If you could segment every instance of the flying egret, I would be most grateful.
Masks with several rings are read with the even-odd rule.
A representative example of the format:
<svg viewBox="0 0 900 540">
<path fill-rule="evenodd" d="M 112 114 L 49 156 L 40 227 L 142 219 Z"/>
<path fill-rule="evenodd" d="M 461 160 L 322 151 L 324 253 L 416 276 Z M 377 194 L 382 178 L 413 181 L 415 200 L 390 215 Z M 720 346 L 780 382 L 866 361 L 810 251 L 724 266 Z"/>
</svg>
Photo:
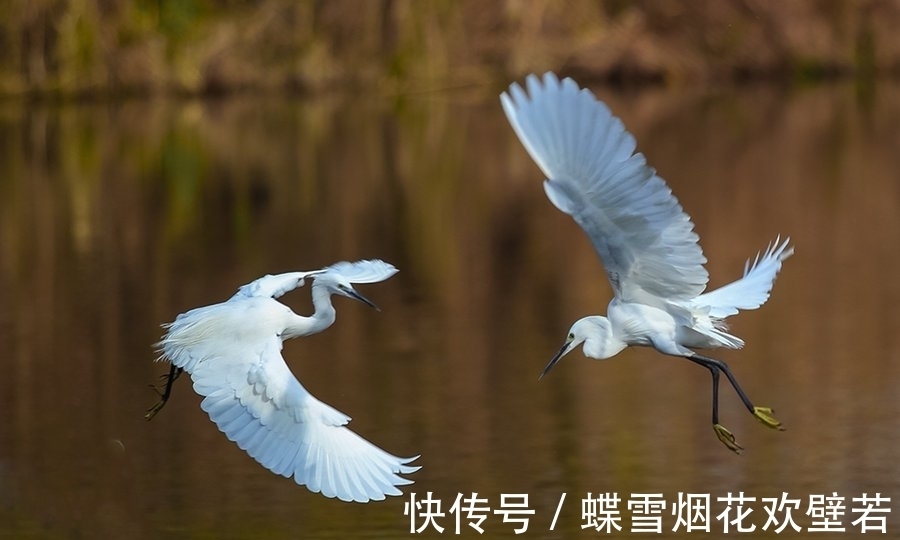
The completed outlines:
<svg viewBox="0 0 900 540">
<path fill-rule="evenodd" d="M 200 406 L 225 435 L 266 468 L 316 492 L 345 501 L 383 500 L 386 495 L 402 495 L 397 486 L 413 483 L 399 474 L 414 473 L 420 467 L 408 465 L 419 457 L 403 458 L 388 454 L 347 428 L 349 417 L 312 396 L 291 373 L 281 354 L 283 340 L 322 332 L 336 320 L 331 295 L 336 294 L 355 299 L 377 309 L 374 304 L 355 290 L 352 284 L 380 282 L 396 273 L 396 267 L 379 260 L 365 260 L 354 262 L 340 262 L 317 271 L 268 275 L 243 286 L 226 302 L 194 309 L 177 316 L 174 322 L 164 325 L 166 332 L 158 345 L 162 353 L 158 360 L 170 360 L 172 367 L 159 402 L 147 412 L 148 421 L 160 410 L 170 395 L 172 382 L 185 370 L 192 376 L 194 390 L 204 398 Z M 275 299 L 304 284 L 306 278 L 312 279 L 311 291 L 315 312 L 311 317 L 300 316 Z"/>
<path fill-rule="evenodd" d="M 636 142 L 617 117 L 587 89 L 582 89 L 571 79 L 560 80 L 551 72 L 541 79 L 534 75 L 527 76 L 525 91 L 515 82 L 500 97 L 505 114 L 526 150 L 547 178 L 544 183 L 546 195 L 558 209 L 570 215 L 584 230 L 602 261 L 614 292 L 606 316 L 586 316 L 573 324 L 562 347 L 540 374 L 545 376 L 561 358 L 581 344 L 585 356 L 599 360 L 610 358 L 630 345 L 651 346 L 663 354 L 683 357 L 708 369 L 712 376 L 712 423 L 717 438 L 736 454 L 742 451 L 731 432 L 718 422 L 718 386 L 720 371 L 724 373 L 748 410 L 767 427 L 783 430 L 770 408 L 754 406 L 725 362 L 699 355 L 693 348 L 741 348 L 745 342 L 728 332 L 725 319 L 741 310 L 756 309 L 766 301 L 783 261 L 794 253 L 788 239 L 771 243 L 764 253 L 745 265 L 743 277 L 718 289 L 704 293 L 708 280 L 704 257 L 690 219 L 663 180 L 646 163 L 644 155 L 635 152 Z"/>
</svg>

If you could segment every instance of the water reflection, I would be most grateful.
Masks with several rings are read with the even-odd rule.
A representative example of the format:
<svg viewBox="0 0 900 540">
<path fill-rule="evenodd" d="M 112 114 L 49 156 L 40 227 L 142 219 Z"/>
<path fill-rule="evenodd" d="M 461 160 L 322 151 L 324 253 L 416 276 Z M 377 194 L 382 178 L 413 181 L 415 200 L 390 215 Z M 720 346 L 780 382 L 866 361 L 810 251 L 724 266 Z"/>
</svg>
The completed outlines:
<svg viewBox="0 0 900 540">
<path fill-rule="evenodd" d="M 791 234 L 797 247 L 765 308 L 733 319 L 733 330 L 748 342 L 746 350 L 722 352 L 755 402 L 774 406 L 790 431 L 778 434 L 758 426 L 723 388 L 722 417 L 748 451 L 738 458 L 721 447 L 708 426 L 708 374 L 689 363 L 634 349 L 600 364 L 571 354 L 539 385 L 536 377 L 572 322 L 585 314 L 604 312 L 610 292 L 598 261 L 577 226 L 546 202 L 537 171 L 515 140 L 493 95 L 481 100 L 446 99 L 298 101 L 244 97 L 215 102 L 130 102 L 41 108 L 0 105 L 0 342 L 7 353 L 0 398 L 7 419 L 0 423 L 0 531 L 16 537 L 174 537 L 401 536 L 409 530 L 401 499 L 363 506 L 328 501 L 267 472 L 224 439 L 198 407 L 199 399 L 184 382 L 162 414 L 148 425 L 141 416 L 155 398 L 145 386 L 165 370 L 151 363 L 160 324 L 187 308 L 224 299 L 239 285 L 267 272 L 314 268 L 344 258 L 381 257 L 402 269 L 394 279 L 362 291 L 384 308 L 381 314 L 344 301 L 336 325 L 323 334 L 286 345 L 285 357 L 314 394 L 353 416 L 353 429 L 395 454 L 423 454 L 413 491 L 432 491 L 448 509 L 457 493 L 479 492 L 497 508 L 500 493 L 528 493 L 536 513 L 528 532 L 546 534 L 561 492 L 569 494 L 554 535 L 583 537 L 580 500 L 588 492 L 663 493 L 671 504 L 679 491 L 723 496 L 730 491 L 766 498 L 786 492 L 804 501 L 795 521 L 806 528 L 808 494 L 836 492 L 849 500 L 866 492 L 900 496 L 893 455 L 900 438 L 896 389 L 900 380 L 900 282 L 895 279 L 900 241 L 900 98 L 896 88 L 881 87 L 864 102 L 848 87 L 818 88 L 790 94 L 760 86 L 734 94 L 650 93 L 619 95 L 600 90 L 695 220 L 715 286 L 737 277 L 745 259 L 779 233 Z M 490 535 L 511 533 L 512 526 L 491 515 L 483 525 Z M 301 313 L 312 309 L 304 291 L 284 299 Z M 757 529 L 766 521 L 761 504 L 755 511 Z M 675 525 L 667 510 L 664 530 Z"/>
</svg>

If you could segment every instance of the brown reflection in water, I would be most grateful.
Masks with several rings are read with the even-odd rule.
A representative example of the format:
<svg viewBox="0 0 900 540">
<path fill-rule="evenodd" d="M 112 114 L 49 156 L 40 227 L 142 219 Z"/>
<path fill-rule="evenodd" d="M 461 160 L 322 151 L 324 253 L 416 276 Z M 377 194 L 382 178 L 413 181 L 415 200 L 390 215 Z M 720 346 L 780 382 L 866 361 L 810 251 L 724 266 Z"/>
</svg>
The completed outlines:
<svg viewBox="0 0 900 540">
<path fill-rule="evenodd" d="M 572 354 L 538 385 L 537 375 L 577 317 L 604 312 L 610 293 L 599 262 L 577 226 L 547 203 L 538 173 L 510 131 L 496 101 L 411 100 L 399 104 L 265 101 L 243 98 L 217 102 L 140 102 L 31 110 L 0 108 L 0 338 L 7 355 L 0 396 L 8 420 L 0 424 L 0 531 L 17 536 L 200 536 L 256 537 L 406 534 L 403 499 L 363 506 L 327 501 L 261 469 L 221 435 L 202 413 L 188 383 L 180 383 L 172 403 L 149 425 L 141 416 L 154 397 L 144 386 L 164 369 L 151 363 L 159 326 L 187 308 L 224 299 L 239 285 L 264 273 L 313 268 L 343 258 L 382 257 L 402 269 L 390 281 L 362 288 L 385 310 L 379 314 L 338 298 L 338 323 L 326 332 L 285 347 L 292 367 L 314 394 L 354 417 L 352 428 L 393 453 L 423 453 L 413 492 L 434 491 L 448 508 L 458 492 L 485 494 L 496 507 L 500 493 L 529 493 L 537 513 L 530 530 L 546 530 L 561 492 L 570 494 L 558 531 L 580 534 L 580 499 L 587 491 L 656 492 L 746 493 L 759 497 L 819 493 L 899 495 L 892 450 L 900 440 L 895 392 L 900 376 L 898 253 L 900 232 L 900 154 L 900 102 L 895 88 L 880 88 L 872 101 L 860 102 L 850 88 L 831 87 L 786 94 L 766 88 L 715 96 L 663 93 L 622 96 L 600 90 L 697 223 L 714 287 L 738 277 L 744 261 L 778 234 L 790 234 L 797 246 L 765 307 L 733 319 L 732 329 L 749 343 L 744 350 L 715 353 L 730 363 L 754 401 L 775 407 L 790 431 L 776 434 L 759 426 L 723 386 L 723 420 L 748 450 L 740 459 L 722 449 L 709 428 L 709 375 L 686 362 L 635 349 L 600 364 Z M 311 309 L 301 290 L 284 300 L 301 312 Z M 498 516 L 485 522 L 491 533 L 509 531 Z"/>
</svg>

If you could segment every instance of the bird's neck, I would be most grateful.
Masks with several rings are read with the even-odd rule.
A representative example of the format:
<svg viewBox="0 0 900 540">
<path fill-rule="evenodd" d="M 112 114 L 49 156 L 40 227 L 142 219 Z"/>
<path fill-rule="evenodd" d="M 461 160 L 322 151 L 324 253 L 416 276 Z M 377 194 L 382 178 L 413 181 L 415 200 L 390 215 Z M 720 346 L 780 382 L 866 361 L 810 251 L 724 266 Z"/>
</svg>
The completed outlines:
<svg viewBox="0 0 900 540">
<path fill-rule="evenodd" d="M 606 333 L 587 340 L 586 341 L 583 348 L 585 356 L 596 359 L 604 359 L 611 358 L 626 348 L 629 345 L 611 334 Z"/>
<path fill-rule="evenodd" d="M 315 283 L 312 286 L 312 299 L 315 310 L 311 318 L 314 322 L 316 331 L 321 331 L 329 327 L 334 323 L 336 313 L 331 301 L 331 294 L 326 286 Z"/>
<path fill-rule="evenodd" d="M 598 316 L 591 316 L 584 319 L 588 324 L 586 331 L 588 335 L 583 347 L 583 351 L 586 356 L 596 359 L 604 359 L 612 357 L 627 347 L 627 343 L 620 338 L 613 330 L 609 321 L 606 317 Z"/>
<path fill-rule="evenodd" d="M 283 333 L 283 337 L 286 339 L 314 334 L 323 331 L 333 324 L 335 320 L 335 310 L 331 302 L 331 294 L 325 286 L 321 286 L 314 283 L 312 287 L 312 298 L 315 311 L 311 316 L 307 317 L 295 315 L 295 319 L 292 324 L 289 324 Z"/>
</svg>

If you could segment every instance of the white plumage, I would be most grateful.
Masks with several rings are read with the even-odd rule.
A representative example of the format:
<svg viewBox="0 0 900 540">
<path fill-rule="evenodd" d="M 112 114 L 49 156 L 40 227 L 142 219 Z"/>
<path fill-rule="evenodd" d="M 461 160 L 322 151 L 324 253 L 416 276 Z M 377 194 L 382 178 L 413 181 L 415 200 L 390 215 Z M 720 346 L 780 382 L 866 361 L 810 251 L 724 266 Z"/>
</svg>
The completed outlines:
<svg viewBox="0 0 900 540">
<path fill-rule="evenodd" d="M 753 406 L 725 363 L 699 355 L 692 348 L 719 347 L 740 348 L 744 341 L 728 332 L 723 319 L 743 309 L 756 309 L 766 301 L 783 261 L 793 253 L 788 240 L 776 239 L 763 254 L 746 267 L 743 277 L 721 288 L 704 293 L 708 280 L 704 257 L 690 219 L 662 179 L 647 165 L 643 154 L 635 152 L 635 139 L 601 101 L 570 79 L 561 80 L 549 72 L 540 79 L 534 75 L 527 76 L 525 90 L 516 83 L 500 96 L 503 109 L 518 138 L 547 178 L 543 186 L 551 202 L 581 225 L 602 261 L 614 292 L 606 317 L 588 316 L 574 323 L 562 348 L 546 367 L 542 377 L 566 354 L 583 343 L 583 352 L 590 358 L 605 359 L 632 345 L 652 346 L 665 354 L 683 356 L 709 369 L 713 378 L 713 422 L 718 438 L 736 453 L 740 449 L 730 432 L 718 423 L 718 372 L 724 372 L 748 409 L 768 427 L 781 428 L 768 408 Z"/>
<path fill-rule="evenodd" d="M 193 380 L 195 392 L 205 397 L 200 405 L 226 436 L 272 472 L 290 478 L 314 492 L 346 501 L 364 502 L 384 499 L 386 495 L 402 495 L 398 487 L 412 482 L 400 475 L 415 472 L 419 467 L 408 465 L 419 456 L 404 459 L 388 453 L 346 428 L 349 417 L 312 396 L 291 373 L 281 354 L 282 340 L 322 331 L 333 323 L 335 314 L 330 298 L 332 294 L 341 294 L 375 306 L 353 289 L 352 284 L 382 281 L 397 272 L 394 266 L 379 260 L 338 263 L 318 271 L 269 275 L 243 286 L 227 302 L 194 309 L 178 316 L 172 324 L 164 325 L 166 332 L 159 344 L 163 359 L 188 372 Z M 305 279 L 313 279 L 312 292 L 315 313 L 310 317 L 301 317 L 274 299 L 304 284 Z"/>
</svg>

